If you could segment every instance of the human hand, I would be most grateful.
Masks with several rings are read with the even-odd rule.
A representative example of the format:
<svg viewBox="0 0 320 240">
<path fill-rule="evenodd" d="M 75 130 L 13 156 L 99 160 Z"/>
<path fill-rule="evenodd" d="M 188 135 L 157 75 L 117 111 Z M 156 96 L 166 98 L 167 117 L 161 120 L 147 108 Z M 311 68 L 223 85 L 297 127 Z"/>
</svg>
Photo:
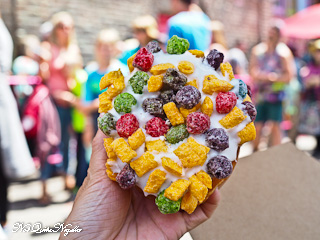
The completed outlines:
<svg viewBox="0 0 320 240">
<path fill-rule="evenodd" d="M 155 204 L 153 196 L 145 197 L 141 190 L 137 188 L 126 190 L 121 189 L 117 183 L 110 180 L 105 173 L 105 164 L 107 157 L 103 144 L 103 138 L 106 136 L 99 130 L 93 142 L 93 150 L 87 177 L 79 191 L 75 200 L 73 208 L 64 225 L 70 224 L 74 227 L 77 225 L 84 230 L 78 233 L 70 233 L 66 238 L 61 232 L 60 239 L 81 239 L 137 239 L 141 240 L 146 239 L 179 239 L 185 232 L 189 231 L 208 219 L 217 207 L 220 197 L 218 190 L 213 193 L 204 204 L 198 206 L 196 210 L 190 215 L 183 211 L 173 214 L 164 215 L 160 212 Z"/>
</svg>

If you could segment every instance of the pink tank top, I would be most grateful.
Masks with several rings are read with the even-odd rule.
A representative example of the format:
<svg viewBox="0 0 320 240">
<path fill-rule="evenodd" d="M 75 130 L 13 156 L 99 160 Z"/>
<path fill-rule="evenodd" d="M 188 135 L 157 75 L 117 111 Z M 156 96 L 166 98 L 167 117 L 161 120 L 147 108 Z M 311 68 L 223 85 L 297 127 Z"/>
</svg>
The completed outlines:
<svg viewBox="0 0 320 240">
<path fill-rule="evenodd" d="M 48 80 L 48 87 L 50 91 L 51 94 L 55 92 L 56 91 L 69 91 L 69 89 L 67 83 L 67 77 L 65 71 L 65 64 L 63 59 L 59 61 L 60 49 L 55 45 L 51 44 L 51 51 L 52 57 L 49 63 L 49 66 L 50 76 Z"/>
</svg>

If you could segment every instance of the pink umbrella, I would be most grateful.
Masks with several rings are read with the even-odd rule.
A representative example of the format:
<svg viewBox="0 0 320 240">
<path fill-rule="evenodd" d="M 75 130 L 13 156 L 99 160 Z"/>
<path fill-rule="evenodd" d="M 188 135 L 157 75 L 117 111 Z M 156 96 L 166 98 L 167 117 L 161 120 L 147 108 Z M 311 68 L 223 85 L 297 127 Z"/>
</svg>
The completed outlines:
<svg viewBox="0 0 320 240">
<path fill-rule="evenodd" d="M 286 19 L 285 20 L 285 26 L 283 29 L 283 35 L 290 37 L 306 39 L 311 39 L 320 38 L 320 4 L 316 4 L 309 7 L 305 9 Z"/>
</svg>

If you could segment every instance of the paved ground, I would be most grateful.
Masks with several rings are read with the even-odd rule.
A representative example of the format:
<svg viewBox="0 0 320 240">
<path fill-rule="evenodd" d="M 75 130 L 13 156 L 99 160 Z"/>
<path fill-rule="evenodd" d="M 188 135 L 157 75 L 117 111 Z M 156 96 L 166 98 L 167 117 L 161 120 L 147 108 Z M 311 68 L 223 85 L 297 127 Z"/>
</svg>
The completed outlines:
<svg viewBox="0 0 320 240">
<path fill-rule="evenodd" d="M 13 183 L 9 189 L 9 199 L 11 203 L 10 210 L 8 217 L 8 229 L 5 230 L 9 233 L 9 240 L 29 240 L 31 239 L 48 240 L 58 239 L 59 233 L 51 233 L 41 234 L 21 232 L 12 233 L 12 230 L 15 223 L 20 222 L 25 224 L 29 223 L 33 224 L 37 223 L 41 223 L 43 227 L 52 226 L 56 223 L 64 221 L 72 207 L 72 195 L 63 189 L 63 179 L 60 177 L 54 177 L 48 181 L 48 190 L 53 202 L 50 206 L 40 206 L 37 199 L 39 199 L 41 194 L 41 183 L 37 180 L 32 180 L 22 183 Z M 300 150 L 311 151 L 315 146 L 316 143 L 314 138 L 307 136 L 301 136 L 297 138 L 297 145 Z M 252 149 L 250 143 L 241 147 L 240 157 L 248 155 L 252 153 Z M 190 237 L 186 236 L 184 240 L 192 239 Z"/>
</svg>

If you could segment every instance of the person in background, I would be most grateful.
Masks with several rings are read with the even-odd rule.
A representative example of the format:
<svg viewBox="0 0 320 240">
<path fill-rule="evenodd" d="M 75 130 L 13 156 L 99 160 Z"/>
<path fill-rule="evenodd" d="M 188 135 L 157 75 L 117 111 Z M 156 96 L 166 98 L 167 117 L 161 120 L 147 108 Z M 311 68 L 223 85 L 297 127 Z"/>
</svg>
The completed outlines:
<svg viewBox="0 0 320 240">
<path fill-rule="evenodd" d="M 73 89 L 76 84 L 75 79 L 72 77 L 75 65 L 82 65 L 82 59 L 79 48 L 76 41 L 73 18 L 66 12 L 58 12 L 52 16 L 51 20 L 53 28 L 49 40 L 49 44 L 43 45 L 46 53 L 41 55 L 49 57 L 46 59 L 48 66 L 48 74 L 47 85 L 54 100 L 59 114 L 61 126 L 61 139 L 60 150 L 63 156 L 63 163 L 65 174 L 66 172 L 65 179 L 66 189 L 72 189 L 74 185 L 74 177 L 68 174 L 69 158 L 69 146 L 70 132 L 72 131 L 71 124 L 71 116 L 72 106 L 77 100 L 74 94 L 71 93 L 71 89 Z"/>
<path fill-rule="evenodd" d="M 256 45 L 252 50 L 250 62 L 250 74 L 256 86 L 257 90 L 256 103 L 257 101 L 257 110 L 258 114 L 255 123 L 257 132 L 257 136 L 254 142 L 254 150 L 257 150 L 260 142 L 261 132 L 264 125 L 268 121 L 271 126 L 271 144 L 276 145 L 281 143 L 281 131 L 280 124 L 282 120 L 282 105 L 284 98 L 284 90 L 287 84 L 289 83 L 293 76 L 293 58 L 290 50 L 284 43 L 280 42 L 281 35 L 279 26 L 274 26 L 269 29 L 267 41 Z"/>
<path fill-rule="evenodd" d="M 120 47 L 125 49 L 119 58 L 119 59 L 123 64 L 127 64 L 127 60 L 141 48 L 146 46 L 150 41 L 157 41 L 159 36 L 158 25 L 156 19 L 150 15 L 146 15 L 138 17 L 132 21 L 132 27 L 134 38 L 135 39 L 129 39 L 125 41 L 121 44 L 125 46 Z"/>
<path fill-rule="evenodd" d="M 316 137 L 317 141 L 317 145 L 313 153 L 313 156 L 320 160 L 320 38 L 319 40 L 314 41 L 310 47 L 311 62 L 307 64 L 307 66 L 301 69 L 301 72 L 303 89 L 301 93 L 301 104 L 300 111 L 299 132 L 312 135 Z"/>
<path fill-rule="evenodd" d="M 211 43 L 209 48 L 210 50 L 215 49 L 223 53 L 226 59 L 228 58 L 228 48 L 224 32 L 224 26 L 222 22 L 218 21 L 212 21 L 210 22 L 211 38 Z"/>
<path fill-rule="evenodd" d="M 192 4 L 193 0 L 171 0 L 171 5 L 173 12 L 175 15 L 169 19 L 168 23 L 168 27 L 169 31 L 168 34 L 170 39 L 174 35 L 188 40 L 190 44 L 190 49 L 196 49 L 204 51 L 208 49 L 210 45 L 211 41 L 210 20 L 208 16 Z"/>
<path fill-rule="evenodd" d="M 99 115 L 98 111 L 99 103 L 98 97 L 101 93 L 99 85 L 100 79 L 107 73 L 111 71 L 115 71 L 120 68 L 124 76 L 128 74 L 129 71 L 127 66 L 120 62 L 116 57 L 118 55 L 117 44 L 120 40 L 119 34 L 117 30 L 113 29 L 105 29 L 100 31 L 97 38 L 95 46 L 95 55 L 98 66 L 98 69 L 89 74 L 88 79 L 85 86 L 85 104 L 79 108 L 88 116 L 86 131 L 85 135 L 87 140 L 85 141 L 88 145 L 91 142 L 94 136 L 98 129 L 97 123 L 97 119 Z"/>
<path fill-rule="evenodd" d="M 236 40 L 236 41 L 233 48 L 231 48 L 228 52 L 228 57 L 227 61 L 230 61 L 235 60 L 238 64 L 238 65 L 235 71 L 238 72 L 234 74 L 247 74 L 248 72 L 248 60 L 244 52 L 245 52 L 246 47 L 245 47 L 243 42 L 239 40 Z"/>
<path fill-rule="evenodd" d="M 9 177 L 17 177 L 19 173 L 21 174 L 26 168 L 30 168 L 31 175 L 35 167 L 30 165 L 33 163 L 23 131 L 17 107 L 17 104 L 10 88 L 7 77 L 10 71 L 12 61 L 13 47 L 13 42 L 9 32 L 2 19 L 0 13 L 0 115 L 1 113 L 0 122 L 0 225 L 5 228 L 7 221 L 7 214 L 9 205 L 8 198 Z M 21 172 L 20 169 L 14 169 L 14 162 L 23 168 Z"/>
</svg>

